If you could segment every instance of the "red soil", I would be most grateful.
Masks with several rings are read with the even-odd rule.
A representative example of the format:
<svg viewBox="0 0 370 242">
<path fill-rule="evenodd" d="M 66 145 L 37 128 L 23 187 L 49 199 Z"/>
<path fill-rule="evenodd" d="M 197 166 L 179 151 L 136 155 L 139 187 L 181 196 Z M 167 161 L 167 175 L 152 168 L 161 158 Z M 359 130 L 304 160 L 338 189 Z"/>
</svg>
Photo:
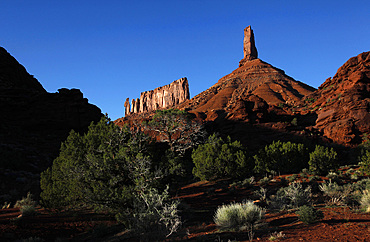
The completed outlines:
<svg viewBox="0 0 370 242">
<path fill-rule="evenodd" d="M 251 189 L 229 187 L 227 179 L 215 182 L 199 182 L 187 185 L 179 189 L 175 198 L 182 200 L 182 218 L 185 224 L 181 230 L 166 241 L 226 241 L 230 240 L 249 241 L 247 231 L 235 232 L 220 232 L 213 221 L 214 212 L 218 206 L 232 202 L 240 202 L 246 199 L 254 199 Z M 267 212 L 263 227 L 255 231 L 254 241 L 268 241 L 272 233 L 281 231 L 285 236 L 284 241 L 370 241 L 370 214 L 361 213 L 347 207 L 326 207 L 322 204 L 316 207 L 324 212 L 324 218 L 316 224 L 306 225 L 299 221 L 297 215 L 293 212 L 271 213 Z M 19 223 L 12 220 L 20 214 L 17 209 L 5 209 L 0 211 L 0 241 L 9 241 L 34 237 L 39 237 L 51 242 L 57 238 L 66 238 L 70 240 L 94 241 L 94 231 L 100 226 L 115 226 L 114 218 L 106 215 L 96 214 L 87 211 L 74 213 L 72 212 L 52 213 L 41 208 L 36 216 L 24 218 Z M 123 233 L 117 235 L 117 231 L 99 237 L 99 241 L 130 241 L 134 240 Z M 278 182 L 271 182 L 267 188 L 271 189 L 278 188 Z"/>
</svg>

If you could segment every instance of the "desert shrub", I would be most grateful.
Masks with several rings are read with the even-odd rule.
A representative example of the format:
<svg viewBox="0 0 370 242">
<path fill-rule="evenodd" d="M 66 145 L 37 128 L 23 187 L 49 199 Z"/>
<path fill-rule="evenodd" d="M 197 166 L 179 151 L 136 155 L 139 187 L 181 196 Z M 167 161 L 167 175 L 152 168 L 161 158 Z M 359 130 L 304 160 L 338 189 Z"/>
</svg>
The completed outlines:
<svg viewBox="0 0 370 242">
<path fill-rule="evenodd" d="M 336 183 L 335 183 L 330 180 L 328 183 L 324 183 L 320 185 L 319 186 L 320 189 L 327 198 L 326 203 L 329 205 L 343 205 L 345 202 L 347 198 L 351 193 L 352 191 L 352 187 L 350 184 L 346 185 L 340 186 Z"/>
<path fill-rule="evenodd" d="M 271 180 L 269 177 L 263 177 L 263 178 L 259 180 L 259 184 L 262 186 L 268 185 Z"/>
<path fill-rule="evenodd" d="M 195 166 L 193 169 L 193 175 L 203 180 L 207 180 L 226 177 L 239 178 L 245 176 L 249 171 L 251 167 L 248 160 L 245 149 L 239 141 L 232 142 L 229 136 L 226 141 L 220 138 L 215 135 L 211 135 L 205 144 L 199 145 L 197 149 L 193 150 L 192 157 Z"/>
<path fill-rule="evenodd" d="M 146 192 L 140 193 L 135 201 L 133 210 L 129 212 L 133 215 L 130 218 L 130 223 L 134 232 L 138 233 L 145 240 L 149 238 L 152 240 L 155 239 L 162 239 L 169 236 L 173 233 L 177 231 L 181 224 L 181 220 L 178 214 L 178 209 L 179 201 L 171 201 L 168 192 L 168 187 L 163 193 L 159 193 L 158 190 L 152 188 L 146 190 Z"/>
<path fill-rule="evenodd" d="M 30 206 L 35 207 L 36 205 L 36 201 L 33 200 L 33 197 L 31 193 L 29 192 L 28 192 L 26 197 L 24 197 L 20 200 L 17 200 L 14 206 L 14 208 L 21 208 L 25 206 Z"/>
<path fill-rule="evenodd" d="M 23 205 L 20 209 L 20 211 L 23 217 L 25 217 L 32 216 L 36 214 L 36 208 L 34 206 L 30 205 Z"/>
<path fill-rule="evenodd" d="M 303 168 L 307 167 L 308 157 L 308 149 L 302 144 L 287 142 L 276 141 L 269 145 L 265 146 L 265 148 L 259 151 L 257 155 L 254 156 L 255 164 L 255 170 L 257 173 L 261 173 L 274 171 L 278 171 L 279 173 L 298 172 Z"/>
<path fill-rule="evenodd" d="M 339 178 L 339 175 L 337 173 L 333 172 L 329 172 L 326 177 L 330 179 L 331 180 L 335 180 Z"/>
<path fill-rule="evenodd" d="M 310 159 L 309 160 L 309 169 L 312 174 L 321 175 L 328 173 L 331 169 L 336 170 L 339 166 L 337 159 L 337 154 L 334 150 L 333 148 L 330 148 L 322 146 L 316 145 L 315 150 L 309 154 Z"/>
<path fill-rule="evenodd" d="M 80 135 L 72 130 L 66 141 L 62 144 L 59 156 L 53 161 L 53 165 L 41 174 L 41 197 L 43 205 L 49 207 L 58 207 L 79 204 L 88 204 L 98 209 L 102 208 L 115 210 L 128 206 L 133 196 L 131 196 L 134 182 L 130 174 L 129 164 L 136 163 L 141 159 L 149 159 L 148 154 L 145 152 L 147 148 L 147 143 L 143 141 L 140 135 L 134 136 L 127 127 L 121 129 L 117 126 L 107 117 L 103 117 L 98 123 L 90 125 L 88 132 L 84 135 Z"/>
<path fill-rule="evenodd" d="M 275 195 L 271 195 L 268 201 L 269 207 L 270 209 L 275 210 L 283 210 L 287 209 L 296 208 L 300 206 L 310 204 L 311 202 L 312 194 L 310 185 L 305 188 L 304 189 L 301 183 L 294 182 L 289 185 L 290 186 L 280 188 L 276 193 Z"/>
<path fill-rule="evenodd" d="M 293 182 L 295 183 L 291 183 L 288 187 L 283 187 L 278 190 L 275 195 L 271 196 L 270 199 L 269 204 L 270 208 L 274 210 L 275 209 L 282 210 L 287 209 L 296 208 L 300 206 L 310 204 L 312 195 L 311 189 L 310 185 L 305 188 L 304 189 L 301 183 Z"/>
<path fill-rule="evenodd" d="M 368 178 L 360 180 L 358 182 L 353 184 L 354 191 L 355 190 L 370 190 L 370 179 Z"/>
<path fill-rule="evenodd" d="M 293 181 L 297 180 L 298 176 L 298 174 L 294 174 L 292 175 L 287 177 L 288 181 L 291 182 L 295 182 Z"/>
<path fill-rule="evenodd" d="M 244 203 L 234 203 L 226 205 L 223 205 L 216 210 L 214 217 L 214 221 L 217 225 L 223 229 L 236 231 L 241 230 L 246 228 L 252 240 L 254 232 L 253 232 L 256 225 L 259 222 L 264 218 L 264 210 L 255 204 L 251 201 L 247 201 Z"/>
<path fill-rule="evenodd" d="M 288 187 L 283 188 L 284 193 L 288 200 L 290 205 L 296 208 L 297 207 L 308 204 L 311 202 L 312 193 L 311 192 L 311 188 L 312 187 L 308 186 L 305 188 L 303 188 L 302 184 L 297 182 L 293 182 L 295 183 L 291 183 Z"/>
<path fill-rule="evenodd" d="M 296 117 L 292 119 L 291 124 L 294 126 L 298 126 L 298 122 Z"/>
<path fill-rule="evenodd" d="M 301 221 L 307 224 L 315 223 L 316 222 L 320 220 L 324 217 L 322 211 L 318 210 L 315 207 L 311 206 L 305 205 L 301 207 L 300 207 L 296 213 Z"/>
<path fill-rule="evenodd" d="M 163 188 L 162 180 L 164 175 L 162 171 L 156 168 L 153 164 L 150 151 L 151 145 L 147 136 L 139 132 L 133 133 L 128 127 L 120 128 L 110 121 L 108 117 L 103 117 L 98 123 L 90 125 L 88 132 L 84 135 L 80 135 L 73 131 L 62 145 L 60 155 L 54 161 L 52 167 L 41 174 L 42 202 L 44 206 L 49 207 L 75 206 L 79 205 L 92 207 L 97 210 L 103 210 L 115 215 L 118 221 L 138 231 L 146 225 L 136 221 L 146 222 L 159 231 L 168 231 L 167 235 L 173 232 L 177 227 L 167 230 L 172 222 L 178 224 L 177 220 L 173 217 L 173 221 L 166 215 L 170 211 L 175 217 L 176 211 L 169 209 L 177 206 L 170 201 L 167 192 L 160 192 Z M 160 203 L 150 205 L 149 201 L 152 196 Z M 140 211 L 145 211 L 149 216 L 145 215 Z M 150 233 L 149 228 L 146 232 Z"/>
<path fill-rule="evenodd" d="M 254 194 L 258 197 L 260 201 L 266 202 L 267 201 L 267 197 L 268 191 L 266 188 L 260 187 L 260 189 L 255 191 L 254 190 Z"/>
<path fill-rule="evenodd" d="M 307 173 L 305 173 L 301 172 L 300 174 L 301 178 L 308 178 L 308 177 Z"/>
<path fill-rule="evenodd" d="M 360 166 L 360 170 L 368 174 L 369 176 L 370 174 L 370 150 L 364 150 L 362 155 L 360 156 L 360 160 L 359 164 Z"/>
<path fill-rule="evenodd" d="M 285 238 L 285 234 L 283 233 L 281 232 L 283 231 L 278 232 L 276 231 L 270 235 L 269 240 L 272 241 L 279 240 L 283 240 Z"/>
<path fill-rule="evenodd" d="M 248 178 L 245 179 L 240 181 L 234 182 L 231 184 L 229 185 L 232 187 L 240 187 L 247 188 L 253 186 L 255 183 L 255 179 L 252 175 L 252 177 Z"/>
<path fill-rule="evenodd" d="M 368 190 L 363 190 L 362 195 L 360 199 L 360 203 L 361 207 L 365 212 L 369 213 L 370 211 L 370 191 Z"/>
</svg>

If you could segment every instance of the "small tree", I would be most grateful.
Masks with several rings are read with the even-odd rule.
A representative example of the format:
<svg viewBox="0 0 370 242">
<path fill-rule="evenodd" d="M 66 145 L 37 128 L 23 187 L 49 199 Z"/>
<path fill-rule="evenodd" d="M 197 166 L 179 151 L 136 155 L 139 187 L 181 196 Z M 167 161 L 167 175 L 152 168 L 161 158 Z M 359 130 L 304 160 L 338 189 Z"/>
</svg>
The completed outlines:
<svg viewBox="0 0 370 242">
<path fill-rule="evenodd" d="M 339 166 L 337 159 L 337 154 L 334 150 L 333 148 L 323 147 L 325 146 L 316 145 L 315 150 L 309 154 L 310 159 L 309 162 L 309 170 L 314 174 L 320 175 L 324 175 L 328 173 L 331 169 L 337 169 Z"/>
<path fill-rule="evenodd" d="M 282 173 L 291 172 L 297 172 L 301 170 L 307 166 L 308 158 L 308 149 L 302 144 L 287 142 L 275 141 L 271 144 L 264 147 L 266 148 L 260 150 L 258 154 L 254 156 L 255 164 L 255 171 L 258 173 L 262 173 L 266 172 L 277 171 Z"/>
<path fill-rule="evenodd" d="M 370 150 L 364 150 L 362 156 L 361 154 L 360 159 L 359 166 L 360 164 L 360 169 L 369 175 L 370 175 Z"/>
<path fill-rule="evenodd" d="M 108 117 L 103 117 L 101 121 L 96 124 L 91 124 L 87 133 L 82 136 L 72 131 L 66 141 L 62 145 L 59 157 L 54 160 L 53 166 L 41 174 L 41 196 L 43 205 L 49 207 L 58 207 L 76 205 L 82 205 L 104 210 L 116 215 L 117 220 L 131 227 L 141 234 L 146 233 L 152 233 L 151 229 L 155 230 L 155 235 L 162 238 L 171 234 L 176 231 L 181 223 L 177 211 L 178 202 L 170 201 L 167 190 L 161 192 L 159 188 L 163 175 L 161 171 L 153 167 L 148 141 L 142 133 L 131 133 L 127 127 L 120 128 L 110 121 Z"/>
<path fill-rule="evenodd" d="M 218 178 L 231 177 L 241 177 L 247 174 L 252 166 L 248 163 L 248 159 L 245 150 L 239 141 L 231 141 L 230 137 L 225 141 L 214 134 L 210 136 L 205 144 L 199 145 L 197 149 L 193 150 L 192 157 L 195 166 L 193 169 L 193 174 L 202 180 L 206 180 Z"/>
<path fill-rule="evenodd" d="M 160 142 L 165 142 L 169 145 L 171 150 L 177 153 L 184 154 L 185 151 L 203 142 L 205 137 L 206 133 L 202 124 L 196 121 L 191 114 L 185 111 L 174 109 L 170 109 L 166 110 L 157 110 L 151 121 L 144 123 L 144 129 L 150 131 L 158 133 Z"/>
</svg>

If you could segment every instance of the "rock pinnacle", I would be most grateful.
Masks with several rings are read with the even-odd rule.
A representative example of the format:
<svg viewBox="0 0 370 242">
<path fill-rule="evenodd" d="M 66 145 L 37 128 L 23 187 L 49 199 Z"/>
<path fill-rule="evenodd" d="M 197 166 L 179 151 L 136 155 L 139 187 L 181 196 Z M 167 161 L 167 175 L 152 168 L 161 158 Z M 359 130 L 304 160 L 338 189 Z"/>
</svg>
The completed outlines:
<svg viewBox="0 0 370 242">
<path fill-rule="evenodd" d="M 243 66 L 245 62 L 258 58 L 258 53 L 255 45 L 254 34 L 252 28 L 251 30 L 251 26 L 249 26 L 244 29 L 244 41 L 243 43 L 244 57 L 239 63 L 239 67 Z"/>
</svg>

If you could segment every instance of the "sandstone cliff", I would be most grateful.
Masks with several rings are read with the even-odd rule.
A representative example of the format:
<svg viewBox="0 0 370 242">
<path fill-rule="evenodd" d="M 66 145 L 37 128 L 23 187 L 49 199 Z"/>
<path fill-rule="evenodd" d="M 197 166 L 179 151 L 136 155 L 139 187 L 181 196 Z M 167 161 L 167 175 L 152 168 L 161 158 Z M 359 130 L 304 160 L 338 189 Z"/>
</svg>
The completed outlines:
<svg viewBox="0 0 370 242">
<path fill-rule="evenodd" d="M 355 57 L 349 59 L 343 66 L 339 68 L 337 72 L 333 78 L 329 78 L 320 86 L 318 90 L 305 98 L 301 105 L 303 110 L 310 110 L 317 113 L 317 118 L 315 127 L 322 132 L 324 136 L 337 143 L 348 145 L 361 143 L 364 134 L 370 134 L 370 52 L 365 52 Z"/>
<path fill-rule="evenodd" d="M 163 108 L 169 108 L 174 107 L 190 98 L 189 87 L 188 83 L 187 78 L 182 78 L 175 81 L 168 85 L 162 86 L 150 91 L 142 92 L 139 99 L 133 99 L 131 108 L 130 103 L 127 97 L 124 107 L 125 105 L 125 115 L 132 113 L 139 113 L 148 112 Z"/>
</svg>

